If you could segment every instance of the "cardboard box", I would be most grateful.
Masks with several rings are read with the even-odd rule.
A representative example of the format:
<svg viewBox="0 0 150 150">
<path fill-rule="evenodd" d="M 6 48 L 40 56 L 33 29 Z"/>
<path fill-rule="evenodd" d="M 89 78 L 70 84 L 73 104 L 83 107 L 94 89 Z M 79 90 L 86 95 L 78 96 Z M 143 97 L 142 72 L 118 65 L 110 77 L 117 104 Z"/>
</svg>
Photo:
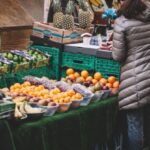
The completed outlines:
<svg viewBox="0 0 150 150">
<path fill-rule="evenodd" d="M 66 30 L 53 27 L 53 24 L 44 24 L 39 22 L 35 22 L 33 27 L 33 31 L 32 35 L 35 36 L 42 38 L 47 37 L 49 38 L 49 40 L 59 43 L 64 43 L 62 44 L 71 43 L 77 43 L 82 41 L 82 39 L 81 35 L 86 32 L 90 32 L 90 34 L 93 30 L 93 28 L 89 28 L 88 30 L 84 30 L 77 28 L 76 29 L 72 31 L 70 30 Z"/>
<path fill-rule="evenodd" d="M 99 46 L 87 45 L 89 46 L 82 44 L 84 43 L 79 43 L 75 44 L 66 44 L 64 47 L 64 52 L 79 53 L 83 54 L 96 56 L 97 52 L 99 48 Z"/>
</svg>

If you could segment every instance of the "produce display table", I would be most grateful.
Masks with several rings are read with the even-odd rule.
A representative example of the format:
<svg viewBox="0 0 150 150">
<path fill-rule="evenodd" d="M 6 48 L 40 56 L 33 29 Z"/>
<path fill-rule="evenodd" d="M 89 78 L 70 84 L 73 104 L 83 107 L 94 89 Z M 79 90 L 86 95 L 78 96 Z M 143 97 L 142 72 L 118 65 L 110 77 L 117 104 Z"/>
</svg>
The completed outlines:
<svg viewBox="0 0 150 150">
<path fill-rule="evenodd" d="M 21 122 L 8 121 L 4 120 L 0 120 L 0 150 L 93 150 L 92 146 L 99 143 L 105 143 L 109 139 L 110 139 L 113 133 L 115 126 L 118 109 L 117 97 L 112 97 L 105 100 L 93 103 L 86 107 L 82 107 L 69 111 L 65 113 L 59 113 L 51 117 L 44 117 L 38 120 L 28 120 Z"/>
</svg>

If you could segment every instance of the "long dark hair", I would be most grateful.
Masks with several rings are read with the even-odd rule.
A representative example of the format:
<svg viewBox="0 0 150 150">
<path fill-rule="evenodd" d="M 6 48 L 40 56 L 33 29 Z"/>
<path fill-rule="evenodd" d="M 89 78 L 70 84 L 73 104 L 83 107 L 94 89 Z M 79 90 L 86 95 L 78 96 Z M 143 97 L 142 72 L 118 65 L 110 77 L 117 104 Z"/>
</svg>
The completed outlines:
<svg viewBox="0 0 150 150">
<path fill-rule="evenodd" d="M 128 19 L 134 19 L 139 15 L 143 13 L 143 12 L 146 8 L 146 4 L 143 3 L 142 0 L 125 0 L 123 5 L 121 9 L 119 10 L 118 14 L 119 16 L 123 15 L 124 16 Z"/>
</svg>

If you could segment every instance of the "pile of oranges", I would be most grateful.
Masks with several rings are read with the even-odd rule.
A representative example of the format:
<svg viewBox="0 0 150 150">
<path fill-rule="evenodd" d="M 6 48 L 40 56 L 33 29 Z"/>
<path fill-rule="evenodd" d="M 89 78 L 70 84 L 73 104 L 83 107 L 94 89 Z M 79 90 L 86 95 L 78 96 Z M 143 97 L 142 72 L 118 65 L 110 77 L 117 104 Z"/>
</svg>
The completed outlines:
<svg viewBox="0 0 150 150">
<path fill-rule="evenodd" d="M 38 97 L 42 99 L 45 99 L 50 98 L 50 94 L 49 90 L 45 89 L 46 88 L 42 85 L 37 86 L 33 85 L 32 86 L 30 82 L 24 82 L 23 84 L 17 83 L 13 85 L 10 87 L 10 91 L 11 93 L 15 93 L 19 95 L 29 96 L 34 97 Z"/>
<path fill-rule="evenodd" d="M 80 72 L 82 73 L 75 72 L 74 69 L 70 68 L 68 69 L 67 69 L 66 73 L 67 77 L 65 78 L 68 78 L 75 82 L 81 81 L 79 82 L 82 83 L 87 81 L 91 81 L 93 85 L 97 85 L 95 84 L 100 83 L 102 85 L 109 87 L 111 89 L 119 89 L 119 81 L 117 81 L 116 77 L 112 76 L 111 76 L 107 79 L 103 78 L 102 74 L 99 72 L 97 72 L 93 75 L 95 76 L 90 76 L 88 71 L 84 70 Z"/>
<path fill-rule="evenodd" d="M 22 84 L 18 83 L 15 84 L 10 87 L 10 93 L 15 94 L 18 96 L 25 96 L 33 98 L 38 98 L 40 102 L 40 100 L 45 100 L 50 99 L 55 102 L 60 103 L 69 103 L 74 100 L 80 100 L 84 97 L 79 93 L 77 93 L 73 90 L 69 90 L 65 92 L 60 91 L 60 89 L 58 88 L 54 88 L 53 90 L 49 90 L 47 89 L 42 85 L 34 86 L 36 85 L 31 85 L 31 83 L 26 81 Z"/>
</svg>

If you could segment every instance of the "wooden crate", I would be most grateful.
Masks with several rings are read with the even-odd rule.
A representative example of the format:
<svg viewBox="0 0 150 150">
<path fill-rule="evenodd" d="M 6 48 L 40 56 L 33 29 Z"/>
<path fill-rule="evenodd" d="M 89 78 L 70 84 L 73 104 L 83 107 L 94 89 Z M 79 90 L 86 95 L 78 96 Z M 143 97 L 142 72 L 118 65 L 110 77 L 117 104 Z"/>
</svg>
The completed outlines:
<svg viewBox="0 0 150 150">
<path fill-rule="evenodd" d="M 2 51 L 14 49 L 26 49 L 30 43 L 30 36 L 32 32 L 32 29 L 31 28 L 27 29 L 26 28 L 24 29 L 25 28 L 21 29 L 7 30 L 5 30 L 0 32 L 0 51 Z"/>
</svg>

